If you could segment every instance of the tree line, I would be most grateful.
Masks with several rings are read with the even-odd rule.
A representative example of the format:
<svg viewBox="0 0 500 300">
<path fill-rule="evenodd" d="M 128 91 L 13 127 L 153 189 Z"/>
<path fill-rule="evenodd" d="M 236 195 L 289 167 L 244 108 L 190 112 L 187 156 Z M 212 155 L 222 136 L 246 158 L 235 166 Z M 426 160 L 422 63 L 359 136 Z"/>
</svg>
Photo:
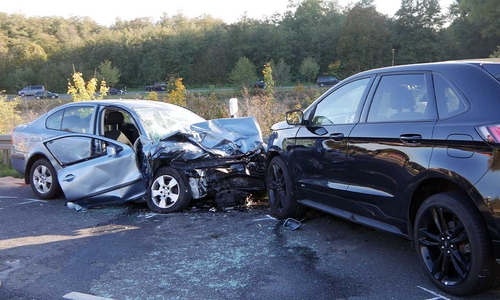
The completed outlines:
<svg viewBox="0 0 500 300">
<path fill-rule="evenodd" d="M 105 80 L 109 86 L 136 88 L 171 78 L 181 78 L 187 87 L 205 86 L 244 85 L 263 77 L 261 70 L 270 62 L 276 86 L 314 81 L 317 75 L 330 75 L 342 78 L 367 69 L 401 64 L 494 56 L 499 56 L 500 34 L 500 3 L 496 0 L 456 0 L 449 8 L 440 7 L 439 0 L 401 0 L 399 9 L 392 18 L 377 11 L 372 0 L 361 0 L 347 7 L 340 6 L 336 0 L 290 0 L 286 12 L 259 19 L 248 18 L 244 14 L 236 23 L 228 24 L 209 15 L 189 18 L 181 14 L 170 16 L 165 13 L 157 22 L 148 17 L 127 21 L 118 19 L 110 26 L 101 26 L 88 17 L 27 17 L 23 15 L 0 13 L 0 89 L 12 93 L 27 85 L 44 84 L 50 91 L 67 92 L 70 75 L 79 72 L 86 78 L 96 77 Z"/>
</svg>

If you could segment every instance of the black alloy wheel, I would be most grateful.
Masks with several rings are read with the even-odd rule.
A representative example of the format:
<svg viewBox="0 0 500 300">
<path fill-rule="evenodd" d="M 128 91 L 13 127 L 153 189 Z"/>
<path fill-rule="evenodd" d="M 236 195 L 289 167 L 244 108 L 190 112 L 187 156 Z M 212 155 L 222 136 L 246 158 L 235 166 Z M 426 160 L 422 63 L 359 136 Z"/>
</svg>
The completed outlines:
<svg viewBox="0 0 500 300">
<path fill-rule="evenodd" d="M 477 209 L 470 200 L 456 193 L 440 193 L 432 196 L 424 202 L 418 211 L 415 224 L 414 241 L 417 254 L 428 276 L 435 285 L 449 294 L 461 296 L 480 291 L 488 286 L 492 281 L 492 274 L 496 273 L 496 269 L 492 254 L 492 250 L 486 227 Z"/>
<path fill-rule="evenodd" d="M 306 212 L 306 208 L 297 202 L 294 191 L 293 191 L 291 175 L 284 161 L 281 157 L 277 156 L 271 160 L 267 170 L 267 177 L 266 175 L 269 202 L 273 213 L 278 219 L 293 218 L 300 218 L 304 216 Z"/>
</svg>

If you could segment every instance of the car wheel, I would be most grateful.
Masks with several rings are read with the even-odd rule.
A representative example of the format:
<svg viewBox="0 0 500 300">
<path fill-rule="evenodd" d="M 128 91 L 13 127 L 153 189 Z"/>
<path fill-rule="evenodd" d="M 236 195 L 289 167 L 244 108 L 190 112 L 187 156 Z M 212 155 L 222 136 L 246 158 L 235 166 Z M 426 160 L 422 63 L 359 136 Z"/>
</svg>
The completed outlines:
<svg viewBox="0 0 500 300">
<path fill-rule="evenodd" d="M 33 191 L 39 198 L 44 199 L 52 199 L 57 197 L 60 193 L 60 188 L 55 170 L 51 164 L 47 159 L 43 158 L 36 161 L 32 166 L 30 172 L 30 184 Z"/>
<path fill-rule="evenodd" d="M 21 93 L 20 97 L 21 95 L 21 97 L 25 97 L 25 93 Z"/>
<path fill-rule="evenodd" d="M 277 156 L 272 159 L 267 170 L 266 179 L 269 201 L 273 213 L 278 219 L 293 218 L 301 218 L 306 214 L 307 210 L 305 207 L 298 203 L 292 186 L 293 184 L 289 170 L 284 161 L 281 157 Z"/>
<path fill-rule="evenodd" d="M 38 96 L 35 98 L 38 100 L 40 100 L 40 97 Z"/>
<path fill-rule="evenodd" d="M 499 269 L 493 258 L 493 254 L 491 242 L 486 226 L 479 212 L 472 202 L 459 194 L 450 192 L 437 194 L 428 198 L 419 209 L 415 220 L 414 242 L 418 257 L 427 275 L 437 287 L 452 295 L 461 296 L 480 291 L 486 288 L 492 283 Z"/>
<path fill-rule="evenodd" d="M 55 96 L 51 96 L 52 99 L 55 99 Z"/>
<path fill-rule="evenodd" d="M 181 211 L 188 207 L 191 200 L 191 193 L 187 182 L 187 178 L 177 170 L 170 167 L 162 167 L 157 171 L 152 184 L 151 185 L 147 199 L 148 207 L 153 211 L 165 213 L 176 212 Z"/>
</svg>

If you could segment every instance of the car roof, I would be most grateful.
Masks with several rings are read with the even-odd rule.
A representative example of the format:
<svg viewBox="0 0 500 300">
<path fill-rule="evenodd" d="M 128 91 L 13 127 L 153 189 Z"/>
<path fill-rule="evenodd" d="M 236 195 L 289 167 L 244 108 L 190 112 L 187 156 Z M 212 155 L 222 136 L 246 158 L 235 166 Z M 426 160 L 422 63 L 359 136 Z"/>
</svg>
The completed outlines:
<svg viewBox="0 0 500 300">
<path fill-rule="evenodd" d="M 88 101 L 72 102 L 65 105 L 91 104 L 97 104 L 105 106 L 113 105 L 120 106 L 131 107 L 129 108 L 146 107 L 156 108 L 174 107 L 175 105 L 163 102 L 149 100 L 131 99 L 118 99 L 114 100 L 111 99 L 107 100 L 92 100 Z"/>
<path fill-rule="evenodd" d="M 369 75 L 378 73 L 383 72 L 393 72 L 413 70 L 431 70 L 448 65 L 473 65 L 478 66 L 486 64 L 500 64 L 500 58 L 480 58 L 476 59 L 455 60 L 435 62 L 421 63 L 401 65 L 373 69 L 361 72 L 354 75 L 353 76 L 357 77 L 361 75 Z"/>
</svg>

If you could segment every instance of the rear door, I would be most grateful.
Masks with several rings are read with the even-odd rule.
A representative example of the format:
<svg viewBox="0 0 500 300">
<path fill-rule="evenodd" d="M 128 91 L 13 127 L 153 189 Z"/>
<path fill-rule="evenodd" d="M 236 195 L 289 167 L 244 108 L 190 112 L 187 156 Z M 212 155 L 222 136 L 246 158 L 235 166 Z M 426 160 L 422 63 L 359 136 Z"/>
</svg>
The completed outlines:
<svg viewBox="0 0 500 300">
<path fill-rule="evenodd" d="M 142 177 L 137 167 L 134 150 L 128 146 L 106 138 L 98 138 L 88 135 L 68 135 L 66 136 L 52 139 L 44 143 L 47 149 L 62 167 L 58 172 L 58 181 L 65 195 L 67 200 L 88 206 L 116 203 L 120 203 L 139 198 L 145 193 Z"/>
<path fill-rule="evenodd" d="M 429 164 L 433 146 L 432 141 L 433 129 L 437 119 L 436 108 L 432 86 L 432 78 L 430 74 L 425 72 L 413 72 L 409 73 L 389 74 L 378 77 L 375 90 L 369 95 L 372 99 L 369 109 L 365 110 L 362 117 L 367 122 L 361 122 L 354 128 L 349 137 L 349 169 L 350 185 L 348 189 L 349 197 L 353 202 L 353 213 L 357 215 L 357 221 L 374 225 L 376 227 L 382 227 L 386 230 L 398 233 L 406 231 L 406 215 L 409 196 L 415 182 L 421 180 Z M 387 226 L 380 223 L 372 223 L 380 221 L 391 225 Z"/>
</svg>

